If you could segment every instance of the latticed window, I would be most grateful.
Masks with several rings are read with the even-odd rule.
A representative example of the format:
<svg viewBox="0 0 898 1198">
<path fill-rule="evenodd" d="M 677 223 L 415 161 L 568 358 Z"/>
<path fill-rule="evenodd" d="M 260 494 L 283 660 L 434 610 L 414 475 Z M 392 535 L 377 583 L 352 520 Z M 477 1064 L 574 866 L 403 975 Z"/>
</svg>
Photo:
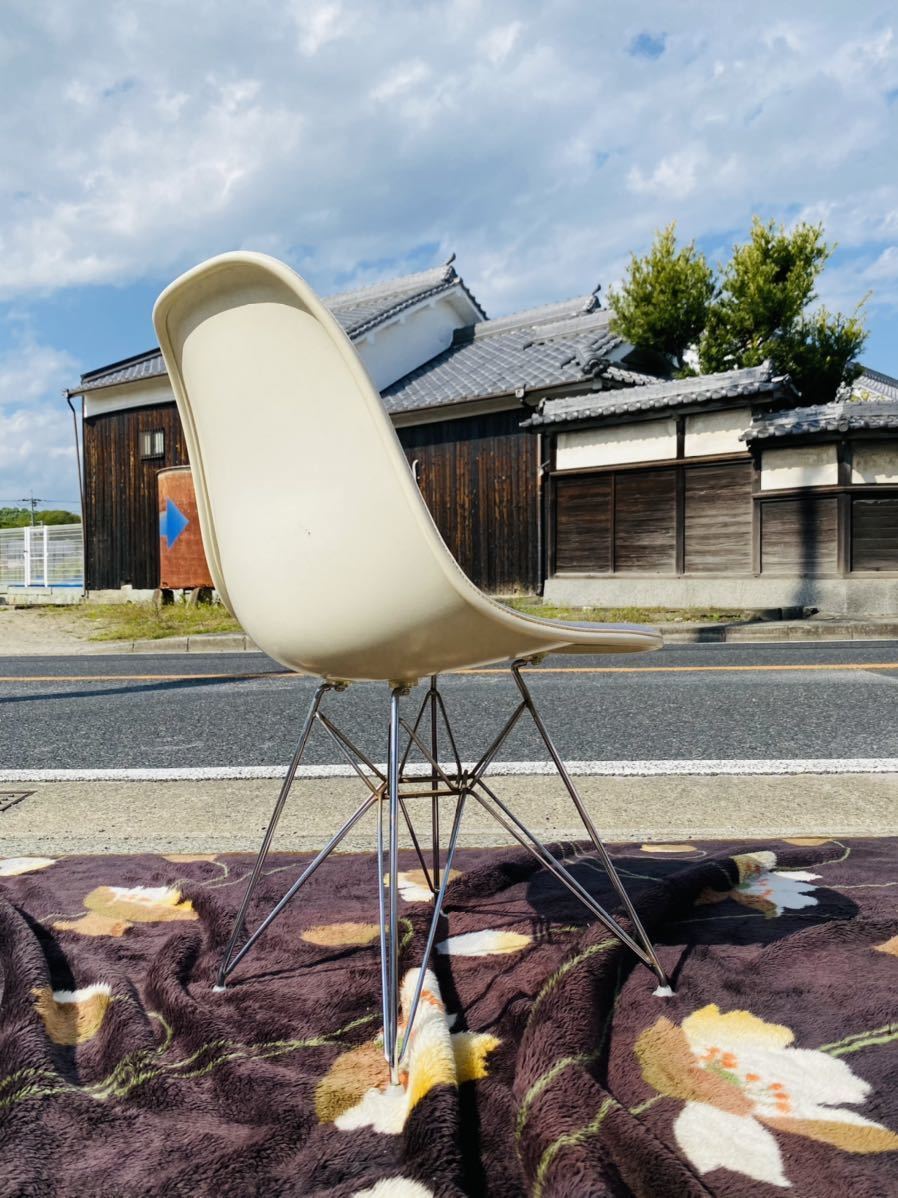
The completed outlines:
<svg viewBox="0 0 898 1198">
<path fill-rule="evenodd" d="M 159 429 L 155 430 L 140 432 L 140 455 L 141 459 L 160 458 L 164 456 L 164 430 Z"/>
</svg>

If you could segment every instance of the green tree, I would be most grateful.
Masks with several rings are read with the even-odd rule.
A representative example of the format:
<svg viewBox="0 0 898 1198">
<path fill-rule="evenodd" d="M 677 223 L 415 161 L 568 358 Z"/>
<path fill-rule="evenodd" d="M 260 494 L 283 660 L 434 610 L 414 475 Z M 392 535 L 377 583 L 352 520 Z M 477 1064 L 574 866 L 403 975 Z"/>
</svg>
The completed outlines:
<svg viewBox="0 0 898 1198">
<path fill-rule="evenodd" d="M 831 313 L 824 307 L 802 316 L 782 338 L 772 353 L 772 360 L 779 369 L 789 374 L 803 396 L 822 402 L 832 400 L 842 384 L 850 384 L 863 370 L 856 360 L 866 340 L 867 332 L 862 319 L 859 306 L 854 314 Z"/>
<path fill-rule="evenodd" d="M 35 511 L 35 523 L 50 525 L 80 523 L 81 519 L 80 515 L 68 511 L 56 509 L 49 509 Z M 0 511 L 0 528 L 21 527 L 31 524 L 31 513 L 30 508 L 13 507 L 2 507 Z"/>
<path fill-rule="evenodd" d="M 684 354 L 697 340 L 705 326 L 715 289 L 713 270 L 694 242 L 678 249 L 675 223 L 657 233 L 651 250 L 645 257 L 631 256 L 626 276 L 620 288 L 609 292 L 608 303 L 613 312 L 611 329 L 638 347 L 661 353 L 672 359 L 681 373 L 686 369 Z"/>
<path fill-rule="evenodd" d="M 777 370 L 788 372 L 804 398 L 820 402 L 832 399 L 840 383 L 857 376 L 858 369 L 853 362 L 867 338 L 859 308 L 853 315 L 834 314 L 823 308 L 807 312 L 816 299 L 815 284 L 834 248 L 824 241 L 822 225 L 799 223 L 791 231 L 773 221 L 765 223 L 755 216 L 748 241 L 735 247 L 722 275 L 719 291 L 709 308 L 707 322 L 699 344 L 701 370 L 708 373 L 758 365 L 769 358 Z"/>
</svg>

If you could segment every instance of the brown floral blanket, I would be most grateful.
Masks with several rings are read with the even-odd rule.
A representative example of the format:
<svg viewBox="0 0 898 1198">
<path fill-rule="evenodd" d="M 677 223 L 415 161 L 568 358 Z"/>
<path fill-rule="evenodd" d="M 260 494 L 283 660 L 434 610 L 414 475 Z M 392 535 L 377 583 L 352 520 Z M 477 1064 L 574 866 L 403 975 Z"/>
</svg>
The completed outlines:
<svg viewBox="0 0 898 1198">
<path fill-rule="evenodd" d="M 809 1198 L 883 1198 L 898 1190 L 898 840 L 626 846 L 614 852 L 677 987 L 673 999 L 654 996 L 655 980 L 528 857 L 496 850 L 460 852 L 402 1086 L 389 1088 L 381 1048 L 374 858 L 349 855 L 328 862 L 237 970 L 227 993 L 212 992 L 214 972 L 252 860 L 247 856 L 0 858 L 0 1195 L 33 1198 L 331 1195 L 342 1198 L 447 1198 L 456 1194 L 763 1198 L 786 1191 Z M 401 929 L 407 993 L 422 952 L 430 905 L 412 859 L 403 856 Z M 301 857 L 272 856 L 256 904 L 256 918 L 273 904 L 301 867 Z M 581 846 L 569 846 L 579 879 L 613 908 L 606 876 Z"/>
</svg>

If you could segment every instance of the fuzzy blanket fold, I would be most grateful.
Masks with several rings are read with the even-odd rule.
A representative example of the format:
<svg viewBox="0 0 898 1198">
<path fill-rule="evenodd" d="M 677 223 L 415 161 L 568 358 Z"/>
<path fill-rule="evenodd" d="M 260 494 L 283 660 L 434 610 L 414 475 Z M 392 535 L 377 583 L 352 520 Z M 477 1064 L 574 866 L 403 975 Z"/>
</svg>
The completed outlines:
<svg viewBox="0 0 898 1198">
<path fill-rule="evenodd" d="M 898 1189 L 898 840 L 802 841 L 745 845 L 699 844 L 618 846 L 615 856 L 677 988 L 672 999 L 654 997 L 655 979 L 528 856 L 495 850 L 460 851 L 401 1086 L 390 1088 L 381 1048 L 376 883 L 372 857 L 338 856 L 321 869 L 235 973 L 227 993 L 212 993 L 214 973 L 252 862 L 249 856 L 0 858 L 0 1196 L 38 1198 L 327 1195 L 336 1198 L 452 1198 L 457 1195 L 669 1198 L 690 1195 L 755 1198 L 787 1192 L 809 1198 L 882 1198 Z M 404 1007 L 414 987 L 431 908 L 413 858 L 403 854 L 400 884 Z M 268 863 L 252 918 L 265 914 L 301 869 L 302 857 L 275 854 Z M 610 910 L 616 907 L 604 873 L 583 846 L 567 846 L 578 877 Z"/>
</svg>

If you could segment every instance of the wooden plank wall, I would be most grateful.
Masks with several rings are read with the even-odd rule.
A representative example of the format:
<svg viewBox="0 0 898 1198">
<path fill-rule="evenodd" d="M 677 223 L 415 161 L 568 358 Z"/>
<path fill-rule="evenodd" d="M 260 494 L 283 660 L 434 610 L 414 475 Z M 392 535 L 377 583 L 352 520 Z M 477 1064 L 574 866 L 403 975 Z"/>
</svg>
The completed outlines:
<svg viewBox="0 0 898 1198">
<path fill-rule="evenodd" d="M 898 571 L 898 496 L 881 497 L 853 496 L 852 501 L 852 570 Z"/>
<path fill-rule="evenodd" d="M 555 510 L 555 568 L 557 572 L 590 573 L 620 572 L 673 574 L 677 572 L 678 525 L 683 543 L 683 570 L 690 573 L 732 572 L 750 573 L 752 565 L 752 466 L 750 461 L 711 465 L 690 465 L 647 470 L 625 470 L 592 474 L 557 475 L 554 480 Z"/>
<path fill-rule="evenodd" d="M 417 459 L 421 490 L 446 541 L 461 566 L 476 584 L 490 591 L 533 590 L 539 583 L 537 512 L 537 438 L 520 431 L 521 411 L 432 423 L 398 431 L 410 461 Z M 87 547 L 87 585 L 89 589 L 117 588 L 128 583 L 143 590 L 159 586 L 158 512 L 156 475 L 161 468 L 189 464 L 176 405 L 168 404 L 116 412 L 87 419 L 84 424 L 85 516 Z M 165 434 L 164 458 L 140 460 L 139 433 L 161 428 Z"/>
<path fill-rule="evenodd" d="M 612 571 L 612 544 L 611 511 L 612 477 L 608 475 L 575 475 L 557 478 L 555 490 L 556 563 L 564 563 L 558 568 L 587 573 L 603 573 Z"/>
<path fill-rule="evenodd" d="M 816 575 L 837 573 L 837 498 L 833 496 L 803 496 L 798 498 L 765 500 L 761 505 L 761 561 L 762 573 L 770 575 Z"/>
<path fill-rule="evenodd" d="M 138 408 L 87 418 L 84 423 L 85 525 L 86 549 L 86 589 L 116 589 L 128 583 L 142 590 L 159 586 L 159 534 L 156 475 L 161 468 L 187 464 L 187 452 L 175 403 Z M 165 457 L 145 460 L 140 459 L 140 432 L 162 429 L 165 436 Z"/>
<path fill-rule="evenodd" d="M 410 462 L 416 461 L 420 490 L 447 544 L 464 572 L 481 588 L 496 593 L 535 589 L 539 583 L 538 536 L 537 438 L 519 429 L 525 414 L 516 410 L 397 429 Z"/>
<path fill-rule="evenodd" d="M 620 473 L 615 480 L 614 547 L 615 571 L 628 573 L 674 573 L 676 568 L 676 470 L 669 469 Z"/>
<path fill-rule="evenodd" d="M 750 574 L 752 570 L 752 463 L 744 463 L 690 467 L 685 470 L 685 573 L 702 573 Z"/>
</svg>

